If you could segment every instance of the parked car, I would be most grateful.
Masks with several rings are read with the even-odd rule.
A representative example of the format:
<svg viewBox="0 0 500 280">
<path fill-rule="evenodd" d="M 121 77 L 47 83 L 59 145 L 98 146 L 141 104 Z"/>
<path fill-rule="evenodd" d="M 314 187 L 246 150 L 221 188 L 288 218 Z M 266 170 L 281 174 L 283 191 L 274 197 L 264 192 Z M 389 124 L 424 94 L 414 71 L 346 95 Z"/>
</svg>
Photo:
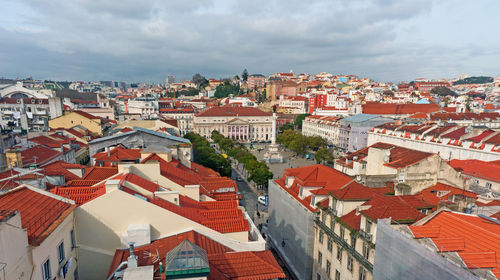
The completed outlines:
<svg viewBox="0 0 500 280">
<path fill-rule="evenodd" d="M 239 182 L 243 181 L 243 179 L 239 176 L 235 179 Z"/>
<path fill-rule="evenodd" d="M 257 198 L 258 203 L 263 204 L 261 205 L 266 205 L 266 200 L 265 196 L 258 196 L 258 200 Z"/>
</svg>

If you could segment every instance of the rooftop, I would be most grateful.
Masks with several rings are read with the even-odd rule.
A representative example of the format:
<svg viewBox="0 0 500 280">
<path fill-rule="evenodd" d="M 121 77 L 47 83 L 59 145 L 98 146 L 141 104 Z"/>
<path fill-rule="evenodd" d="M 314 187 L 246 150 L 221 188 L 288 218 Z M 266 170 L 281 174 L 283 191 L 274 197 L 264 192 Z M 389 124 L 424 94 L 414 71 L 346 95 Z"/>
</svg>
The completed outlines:
<svg viewBox="0 0 500 280">
<path fill-rule="evenodd" d="M 28 239 L 29 244 L 33 246 L 38 246 L 74 209 L 75 205 L 60 199 L 54 197 L 50 194 L 32 187 L 21 186 L 10 191 L 0 195 L 0 210 L 17 210 L 21 215 L 22 227 L 27 229 Z"/>
<path fill-rule="evenodd" d="M 240 116 L 272 116 L 272 114 L 253 107 L 249 107 L 227 106 L 220 106 L 218 107 L 213 107 L 205 110 L 197 114 L 196 116 L 201 117 L 219 117 Z"/>
<path fill-rule="evenodd" d="M 466 175 L 496 182 L 500 182 L 500 165 L 496 162 L 490 162 L 478 160 L 462 160 L 454 159 L 448 163 L 455 169 L 462 172 L 462 174 Z"/>
<path fill-rule="evenodd" d="M 416 239 L 428 238 L 435 244 L 437 252 L 457 252 L 467 269 L 491 269 L 492 273 L 498 278 L 500 278 L 500 224 L 478 216 L 448 211 L 441 211 L 420 225 L 410 226 L 410 229 Z"/>
<path fill-rule="evenodd" d="M 270 251 L 259 251 L 235 252 L 229 248 L 205 236 L 194 231 L 191 231 L 167 237 L 153 241 L 151 244 L 135 248 L 134 253 L 138 258 L 138 266 L 154 265 L 154 271 L 159 271 L 159 263 L 166 263 L 165 258 L 169 252 L 187 240 L 192 244 L 205 251 L 209 262 L 210 272 L 208 279 L 212 280 L 227 279 L 257 279 L 261 280 L 270 279 L 285 278 L 285 275 L 276 261 Z M 109 275 L 116 269 L 121 262 L 126 261 L 129 256 L 129 250 L 116 250 L 112 263 L 109 270 Z M 153 261 L 153 258 L 148 257 L 152 253 L 156 253 L 160 261 Z M 162 271 L 166 271 L 163 267 Z"/>
</svg>

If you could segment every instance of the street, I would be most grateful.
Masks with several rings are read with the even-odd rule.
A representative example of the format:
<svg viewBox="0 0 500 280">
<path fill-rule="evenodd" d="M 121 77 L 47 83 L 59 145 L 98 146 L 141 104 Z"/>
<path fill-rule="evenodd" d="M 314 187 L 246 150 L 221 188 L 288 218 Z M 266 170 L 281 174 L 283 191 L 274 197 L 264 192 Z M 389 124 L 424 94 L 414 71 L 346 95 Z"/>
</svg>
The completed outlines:
<svg viewBox="0 0 500 280">
<path fill-rule="evenodd" d="M 258 197 L 258 193 L 250 187 L 243 177 L 243 181 L 236 181 L 236 177 L 241 176 L 233 167 L 232 170 L 232 176 L 231 178 L 237 182 L 238 189 L 242 196 L 242 198 L 240 201 L 240 205 L 244 207 L 249 215 L 254 221 L 257 225 L 257 220 L 261 220 L 255 218 L 257 209 L 261 214 L 267 215 L 267 207 L 261 204 L 258 204 L 257 197 Z"/>
</svg>

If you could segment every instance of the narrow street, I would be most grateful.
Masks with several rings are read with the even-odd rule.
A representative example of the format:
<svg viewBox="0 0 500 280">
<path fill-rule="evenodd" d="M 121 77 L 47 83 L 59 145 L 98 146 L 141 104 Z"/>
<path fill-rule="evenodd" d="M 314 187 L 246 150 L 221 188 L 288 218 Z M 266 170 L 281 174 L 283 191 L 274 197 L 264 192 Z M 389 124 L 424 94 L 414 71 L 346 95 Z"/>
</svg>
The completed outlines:
<svg viewBox="0 0 500 280">
<path fill-rule="evenodd" d="M 267 208 L 263 205 L 258 203 L 258 195 L 248 184 L 245 180 L 239 181 L 236 180 L 238 176 L 240 176 L 238 172 L 233 168 L 232 171 L 232 176 L 231 178 L 237 182 L 238 189 L 242 196 L 242 198 L 240 201 L 240 205 L 244 207 L 251 218 L 256 222 L 255 216 L 257 209 L 261 213 L 267 213 Z"/>
</svg>

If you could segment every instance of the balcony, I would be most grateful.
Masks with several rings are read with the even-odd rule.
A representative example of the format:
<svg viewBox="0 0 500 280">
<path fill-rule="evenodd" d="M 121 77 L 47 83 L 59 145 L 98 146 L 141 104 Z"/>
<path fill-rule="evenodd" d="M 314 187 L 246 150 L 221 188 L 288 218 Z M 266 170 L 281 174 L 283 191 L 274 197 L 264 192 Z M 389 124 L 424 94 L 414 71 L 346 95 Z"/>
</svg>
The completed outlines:
<svg viewBox="0 0 500 280">
<path fill-rule="evenodd" d="M 364 230 L 360 230 L 360 234 L 361 238 L 362 238 L 367 241 L 371 242 L 372 240 L 372 234 L 365 232 Z"/>
</svg>

